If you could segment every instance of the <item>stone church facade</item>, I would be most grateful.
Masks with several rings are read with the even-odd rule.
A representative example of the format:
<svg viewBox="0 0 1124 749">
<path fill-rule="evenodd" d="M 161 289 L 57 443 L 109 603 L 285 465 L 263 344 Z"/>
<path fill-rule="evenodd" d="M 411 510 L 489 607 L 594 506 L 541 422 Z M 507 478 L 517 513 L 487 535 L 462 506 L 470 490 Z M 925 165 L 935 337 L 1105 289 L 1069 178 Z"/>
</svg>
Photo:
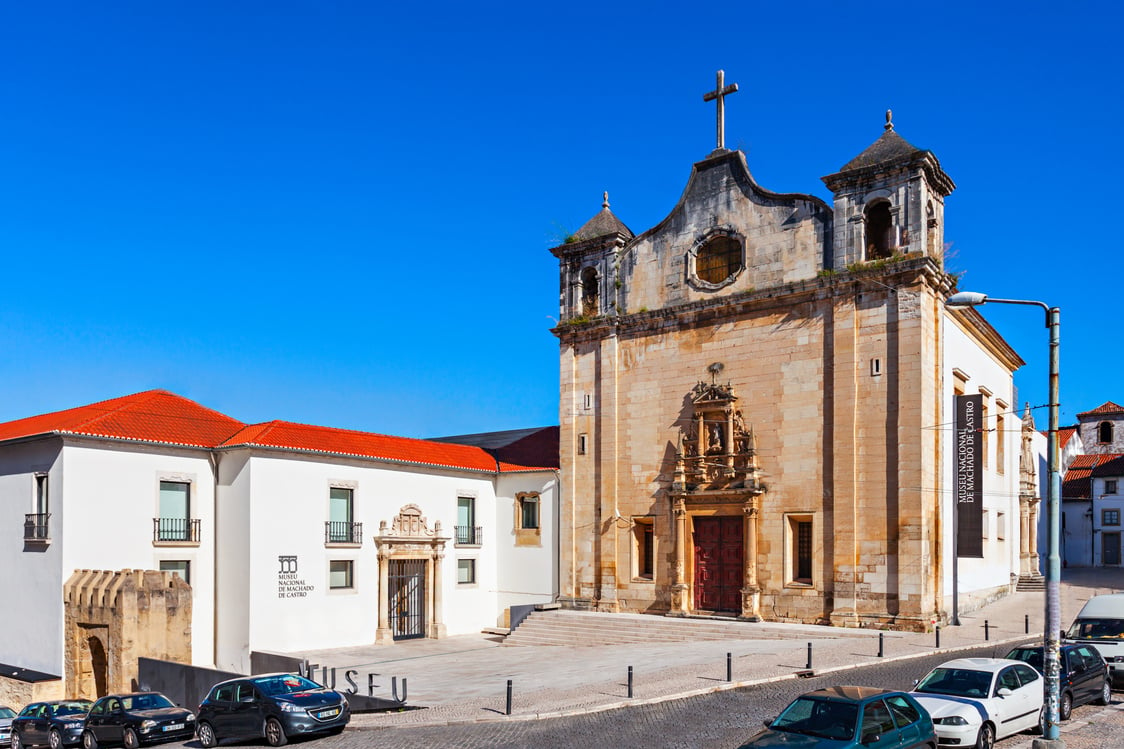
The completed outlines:
<svg viewBox="0 0 1124 749">
<path fill-rule="evenodd" d="M 832 206 L 812 195 L 772 193 L 755 183 L 743 152 L 725 149 L 720 109 L 718 147 L 694 167 L 680 200 L 661 223 L 636 236 L 610 209 L 608 203 L 568 242 L 552 249 L 560 266 L 561 322 L 553 331 L 560 341 L 561 422 L 560 602 L 576 608 L 690 615 L 724 614 L 746 619 L 925 629 L 948 616 L 955 574 L 964 600 L 987 600 L 1011 591 L 1020 571 L 1018 429 L 1002 430 L 991 442 L 989 533 L 985 559 L 951 562 L 952 395 L 980 392 L 997 420 L 1013 405 L 1012 374 L 1022 360 L 974 310 L 953 313 L 943 307 L 956 282 L 944 269 L 944 207 L 955 186 L 931 151 L 915 148 L 896 133 L 888 112 L 882 137 L 824 181 L 835 197 Z"/>
</svg>

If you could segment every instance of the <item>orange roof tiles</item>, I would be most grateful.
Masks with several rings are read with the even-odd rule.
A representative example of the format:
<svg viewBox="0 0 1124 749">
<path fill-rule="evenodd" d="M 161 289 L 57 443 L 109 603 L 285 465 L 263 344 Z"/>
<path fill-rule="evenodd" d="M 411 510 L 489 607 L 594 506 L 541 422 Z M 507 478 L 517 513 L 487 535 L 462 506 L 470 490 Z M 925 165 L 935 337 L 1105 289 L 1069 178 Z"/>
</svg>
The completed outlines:
<svg viewBox="0 0 1124 749">
<path fill-rule="evenodd" d="M 483 447 L 415 439 L 281 421 L 249 425 L 167 391 L 153 390 L 79 407 L 0 424 L 0 442 L 44 435 L 73 435 L 212 448 L 255 447 L 352 456 L 406 463 L 493 473 L 548 470 L 551 466 L 537 467 L 499 461 Z"/>
<path fill-rule="evenodd" d="M 1124 407 L 1123 407 L 1112 402 L 1107 402 L 1092 410 L 1078 414 L 1078 418 L 1089 415 L 1123 414 L 1124 414 Z"/>
<path fill-rule="evenodd" d="M 1124 454 L 1087 454 L 1075 456 L 1063 478 L 1062 493 L 1062 499 L 1090 499 L 1091 489 L 1090 485 L 1092 477 L 1115 476 L 1124 475 Z"/>
<path fill-rule="evenodd" d="M 152 390 L 71 409 L 36 416 L 0 424 L 0 441 L 50 434 L 68 434 L 204 447 L 214 447 L 243 426 L 241 422 L 185 398 L 163 390 Z"/>
</svg>

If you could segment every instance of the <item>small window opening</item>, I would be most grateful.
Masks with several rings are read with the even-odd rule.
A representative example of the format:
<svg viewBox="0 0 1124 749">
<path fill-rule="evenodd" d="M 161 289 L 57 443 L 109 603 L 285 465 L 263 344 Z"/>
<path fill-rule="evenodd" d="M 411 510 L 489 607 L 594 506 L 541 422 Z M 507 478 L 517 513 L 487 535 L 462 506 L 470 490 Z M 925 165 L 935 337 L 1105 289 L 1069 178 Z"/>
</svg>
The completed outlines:
<svg viewBox="0 0 1124 749">
<path fill-rule="evenodd" d="M 865 213 L 866 235 L 866 260 L 890 257 L 898 245 L 896 228 L 893 224 L 889 202 L 878 202 L 867 207 Z"/>
<path fill-rule="evenodd" d="M 598 277 L 595 268 L 590 267 L 583 270 L 581 275 L 582 295 L 582 314 L 586 316 L 596 316 L 600 313 L 599 300 Z"/>
<path fill-rule="evenodd" d="M 579 437 L 578 454 L 583 455 L 587 453 L 587 434 L 580 434 Z"/>
<path fill-rule="evenodd" d="M 1100 424 L 1098 428 L 1098 442 L 1102 444 L 1110 444 L 1113 440 L 1113 423 L 1106 421 Z"/>
<path fill-rule="evenodd" d="M 882 363 L 880 358 L 876 357 L 871 359 L 870 365 L 871 371 L 871 376 L 880 376 L 882 373 Z"/>
</svg>

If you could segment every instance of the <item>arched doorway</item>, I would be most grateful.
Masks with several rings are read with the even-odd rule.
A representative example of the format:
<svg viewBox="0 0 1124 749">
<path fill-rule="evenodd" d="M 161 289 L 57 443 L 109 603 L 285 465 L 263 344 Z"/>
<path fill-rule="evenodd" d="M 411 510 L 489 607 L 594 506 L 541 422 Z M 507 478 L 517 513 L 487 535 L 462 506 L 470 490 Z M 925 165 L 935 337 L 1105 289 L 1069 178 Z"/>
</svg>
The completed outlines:
<svg viewBox="0 0 1124 749">
<path fill-rule="evenodd" d="M 108 660 L 104 637 L 109 633 L 105 627 L 83 627 L 82 645 L 80 649 L 77 678 L 77 697 L 89 699 L 96 699 L 108 694 Z"/>
</svg>

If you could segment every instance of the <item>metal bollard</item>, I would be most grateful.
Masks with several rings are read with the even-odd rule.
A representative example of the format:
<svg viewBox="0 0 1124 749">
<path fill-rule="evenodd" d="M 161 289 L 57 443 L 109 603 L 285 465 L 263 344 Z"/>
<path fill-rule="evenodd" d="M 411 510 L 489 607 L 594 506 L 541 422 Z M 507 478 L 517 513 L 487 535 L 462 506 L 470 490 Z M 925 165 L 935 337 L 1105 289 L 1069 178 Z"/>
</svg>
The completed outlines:
<svg viewBox="0 0 1124 749">
<path fill-rule="evenodd" d="M 1029 635 L 1029 614 L 1024 614 L 1024 633 Z"/>
<path fill-rule="evenodd" d="M 985 641 L 989 641 L 989 622 L 985 618 L 984 625 L 984 629 Z"/>
<path fill-rule="evenodd" d="M 631 699 L 633 696 L 633 666 L 628 666 L 628 683 L 627 687 L 628 691 L 627 697 Z"/>
<path fill-rule="evenodd" d="M 726 681 L 731 683 L 732 679 L 732 653 L 728 652 L 726 658 Z"/>
<path fill-rule="evenodd" d="M 940 625 L 935 623 L 935 647 L 940 649 Z"/>
<path fill-rule="evenodd" d="M 507 680 L 506 695 L 506 710 L 505 715 L 510 716 L 512 708 L 513 683 L 511 679 Z"/>
<path fill-rule="evenodd" d="M 884 657 L 884 633 L 879 631 L 879 640 L 878 657 L 880 658 Z"/>
<path fill-rule="evenodd" d="M 812 667 L 812 644 L 810 641 L 807 645 L 807 662 L 805 668 L 810 670 Z"/>
</svg>

